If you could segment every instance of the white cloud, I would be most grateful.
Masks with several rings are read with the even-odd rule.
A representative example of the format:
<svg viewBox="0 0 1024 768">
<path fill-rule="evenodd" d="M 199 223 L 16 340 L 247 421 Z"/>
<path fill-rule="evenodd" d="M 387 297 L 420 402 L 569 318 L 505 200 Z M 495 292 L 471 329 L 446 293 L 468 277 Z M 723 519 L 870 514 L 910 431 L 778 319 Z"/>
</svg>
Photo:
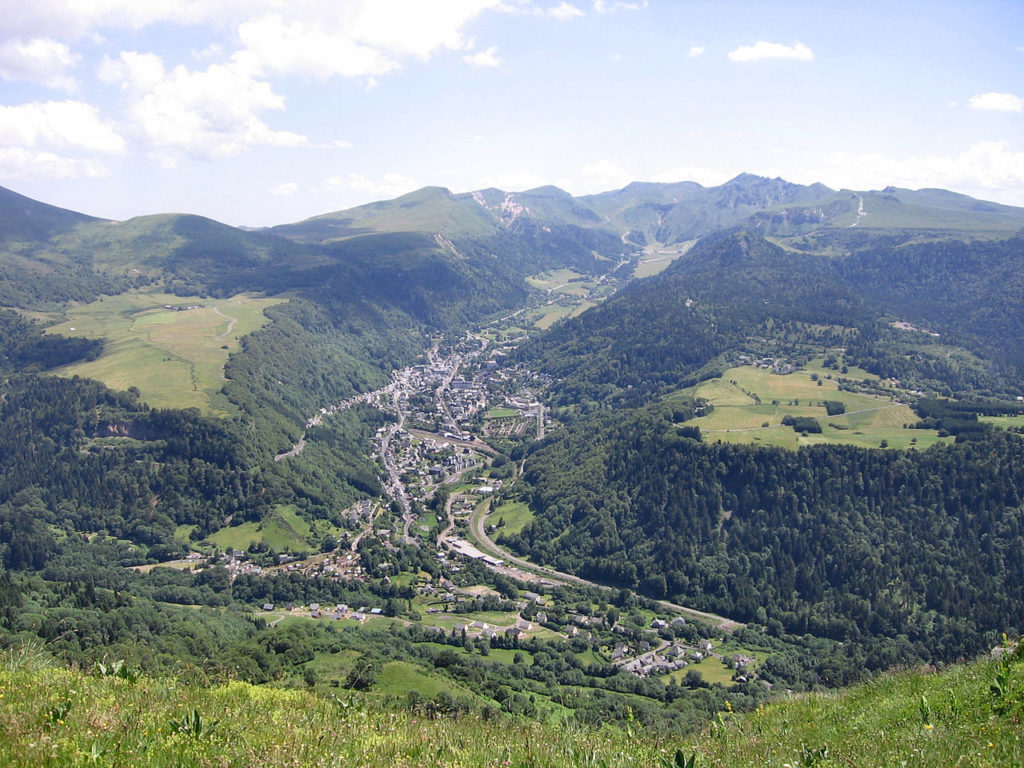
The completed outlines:
<svg viewBox="0 0 1024 768">
<path fill-rule="evenodd" d="M 280 197 L 287 197 L 294 196 L 299 190 L 299 185 L 293 182 L 286 182 L 269 189 L 272 195 Z"/>
<path fill-rule="evenodd" d="M 318 77 L 379 75 L 399 67 L 402 58 L 411 56 L 426 59 L 439 49 L 468 50 L 463 28 L 486 9 L 508 9 L 501 0 L 445 0 L 436 3 L 419 0 L 346 0 L 332 3 L 321 0 L 145 0 L 43 0 L 6 9 L 0 39 L 14 41 L 46 37 L 64 39 L 80 38 L 110 28 L 140 29 L 158 23 L 233 28 L 261 71 L 310 74 Z M 567 1 L 553 10 L 556 15 L 570 13 L 572 6 Z M 216 49 L 211 47 L 198 55 L 207 56 Z"/>
<path fill-rule="evenodd" d="M 266 16 L 243 23 L 238 30 L 239 36 L 247 51 L 261 69 L 274 72 L 309 74 L 319 78 L 326 78 L 331 76 L 354 77 L 387 73 L 399 66 L 395 59 L 377 49 L 357 42 L 344 34 L 327 32 L 315 24 L 308 25 L 302 21 L 286 22 L 278 16 Z"/>
<path fill-rule="evenodd" d="M 685 181 L 692 181 L 707 187 L 721 185 L 737 175 L 739 171 L 724 171 L 701 166 L 678 166 L 650 177 L 651 181 L 661 183 L 675 183 Z"/>
<path fill-rule="evenodd" d="M 578 17 L 584 16 L 583 11 L 570 3 L 563 0 L 558 6 L 548 9 L 546 14 L 555 18 L 563 21 Z"/>
<path fill-rule="evenodd" d="M 337 139 L 332 142 L 332 146 L 336 148 L 343 149 L 349 149 L 354 146 L 352 142 L 345 140 Z"/>
<path fill-rule="evenodd" d="M 31 148 L 39 146 L 70 148 L 114 154 L 124 151 L 124 140 L 109 124 L 102 121 L 95 107 L 79 101 L 35 102 L 14 106 L 0 106 L 0 146 Z"/>
<path fill-rule="evenodd" d="M 582 184 L 578 186 L 587 193 L 600 192 L 620 188 L 633 181 L 635 177 L 624 168 L 608 160 L 601 160 L 582 167 L 581 178 Z"/>
<path fill-rule="evenodd" d="M 380 75 L 399 68 L 403 57 L 427 58 L 440 49 L 467 50 L 472 46 L 463 35 L 463 28 L 484 10 L 501 7 L 500 0 L 449 0 L 443 3 L 426 3 L 421 0 L 351 0 L 343 3 L 302 3 L 290 9 L 288 22 L 275 13 L 252 16 L 238 27 L 239 38 L 258 66 L 267 71 L 308 74 L 322 78 L 333 76 L 358 77 Z"/>
<path fill-rule="evenodd" d="M 593 6 L 596 13 L 601 14 L 609 13 L 620 10 L 638 10 L 647 7 L 647 0 L 639 0 L 636 2 L 628 2 L 624 0 L 594 0 Z"/>
<path fill-rule="evenodd" d="M 102 163 L 90 158 L 74 158 L 63 156 L 47 151 L 42 151 L 21 147 L 0 147 L 0 176 L 7 178 L 39 179 L 40 177 L 61 179 L 85 177 L 97 177 L 109 175 L 109 171 Z"/>
<path fill-rule="evenodd" d="M 1021 112 L 1024 108 L 1024 99 L 1009 93 L 991 92 L 975 96 L 969 99 L 969 106 L 975 109 L 998 111 Z"/>
<path fill-rule="evenodd" d="M 70 90 L 75 88 L 75 81 L 67 75 L 65 71 L 75 64 L 79 57 L 71 52 L 67 45 L 49 38 L 34 38 L 28 41 L 10 40 L 0 45 L 0 77 L 10 80 L 19 80 L 37 82 L 49 87 Z"/>
<path fill-rule="evenodd" d="M 982 141 L 956 154 L 944 156 L 896 157 L 879 154 L 856 154 L 838 153 L 826 159 L 825 166 L 815 170 L 814 175 L 831 186 L 858 189 L 877 189 L 889 185 L 911 188 L 938 187 L 956 190 L 977 197 L 994 200 L 1014 205 L 1024 205 L 1024 151 L 1014 151 L 1004 142 Z"/>
<path fill-rule="evenodd" d="M 546 185 L 551 183 L 549 178 L 528 170 L 522 170 L 486 176 L 475 183 L 474 189 L 496 188 L 505 191 L 523 191 Z"/>
<path fill-rule="evenodd" d="M 364 199 L 369 200 L 389 199 L 402 195 L 425 186 L 417 180 L 397 173 L 388 173 L 379 179 L 374 180 L 364 175 L 356 173 L 350 173 L 346 176 L 333 176 L 325 179 L 322 183 L 322 189 L 327 192 L 354 192 Z"/>
<path fill-rule="evenodd" d="M 485 50 L 476 53 L 463 56 L 463 60 L 470 65 L 477 67 L 496 67 L 500 66 L 500 61 L 497 57 L 497 47 L 493 46 Z"/>
<path fill-rule="evenodd" d="M 308 143 L 305 137 L 288 131 L 274 131 L 260 119 L 259 113 L 268 110 L 281 110 L 284 106 L 284 98 L 274 93 L 269 83 L 255 79 L 250 61 L 240 53 L 227 63 L 211 65 L 205 71 L 192 71 L 180 65 L 167 72 L 159 58 L 152 54 L 124 52 L 118 61 L 107 61 L 101 68 L 100 76 L 109 81 L 120 81 L 132 100 L 130 112 L 136 128 L 144 138 L 163 158 L 165 167 L 172 167 L 177 156 L 183 155 L 204 159 L 236 154 L 248 148 L 261 145 L 300 146 Z"/>
<path fill-rule="evenodd" d="M 139 29 L 158 22 L 171 22 L 181 24 L 200 24 L 225 19 L 246 12 L 254 3 L 243 0 L 147 0 L 143 3 L 136 0 L 42 0 L 34 3 L 5 3 L 2 35 L 10 39 L 17 38 L 26 39 L 43 36 L 73 38 L 85 36 L 101 28 L 118 28 Z"/>
<path fill-rule="evenodd" d="M 731 61 L 738 62 L 746 62 L 772 59 L 813 60 L 813 54 L 812 50 L 802 43 L 798 42 L 791 46 L 787 46 L 782 44 L 760 41 L 751 46 L 742 46 L 728 54 Z"/>
<path fill-rule="evenodd" d="M 705 48 L 701 46 L 690 46 L 688 53 L 688 58 L 694 58 L 699 57 L 703 55 L 705 51 Z"/>
<path fill-rule="evenodd" d="M 145 93 L 153 89 L 165 79 L 165 69 L 162 61 L 156 54 L 143 54 L 133 51 L 125 51 L 116 59 L 104 58 L 98 69 L 97 75 L 103 81 L 120 83 L 123 90 Z"/>
<path fill-rule="evenodd" d="M 357 6 L 359 10 L 351 19 L 351 33 L 356 40 L 402 55 L 413 55 L 424 59 L 440 48 L 459 50 L 467 47 L 461 31 L 465 25 L 486 9 L 500 7 L 500 0 L 450 0 L 440 3 L 427 3 L 420 0 L 362 0 L 362 2 L 338 4 L 348 6 Z"/>
</svg>

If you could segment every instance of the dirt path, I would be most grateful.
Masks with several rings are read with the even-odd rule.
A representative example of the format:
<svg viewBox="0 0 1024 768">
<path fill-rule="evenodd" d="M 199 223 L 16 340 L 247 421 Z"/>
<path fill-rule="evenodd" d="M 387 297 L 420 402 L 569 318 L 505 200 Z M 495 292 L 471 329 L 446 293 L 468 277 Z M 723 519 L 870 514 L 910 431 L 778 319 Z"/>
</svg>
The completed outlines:
<svg viewBox="0 0 1024 768">
<path fill-rule="evenodd" d="M 237 318 L 227 315 L 219 310 L 218 306 L 213 306 L 212 309 L 218 315 L 229 321 L 226 330 L 216 337 L 216 340 L 222 340 L 232 332 L 234 326 L 237 322 Z"/>
</svg>

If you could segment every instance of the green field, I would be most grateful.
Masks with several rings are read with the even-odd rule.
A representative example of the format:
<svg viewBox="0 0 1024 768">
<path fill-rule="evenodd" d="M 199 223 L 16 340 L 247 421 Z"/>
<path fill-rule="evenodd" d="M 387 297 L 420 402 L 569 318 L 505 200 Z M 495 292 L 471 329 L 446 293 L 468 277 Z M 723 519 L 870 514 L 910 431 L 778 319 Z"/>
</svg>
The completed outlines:
<svg viewBox="0 0 1024 768">
<path fill-rule="evenodd" d="M 514 417 L 518 415 L 518 411 L 511 408 L 505 408 L 495 407 L 490 409 L 484 417 L 486 419 L 497 419 Z"/>
<path fill-rule="evenodd" d="M 205 414 L 228 415 L 235 410 L 220 391 L 224 382 L 224 366 L 230 353 L 239 349 L 239 339 L 268 323 L 263 310 L 285 300 L 260 298 L 244 294 L 221 300 L 182 297 L 153 292 L 132 292 L 69 308 L 64 321 L 47 329 L 53 333 L 104 339 L 103 353 L 98 359 L 63 367 L 56 372 L 68 376 L 76 375 L 100 380 L 112 388 L 123 390 L 135 385 L 149 406 L 167 408 L 198 408 Z"/>
<path fill-rule="evenodd" d="M 488 516 L 488 523 L 498 525 L 503 520 L 504 524 L 496 530 L 496 537 L 499 542 L 501 538 L 518 534 L 533 519 L 534 515 L 527 504 L 522 502 L 509 502 L 498 507 Z"/>
<path fill-rule="evenodd" d="M 259 522 L 247 522 L 237 526 L 226 526 L 207 537 L 208 541 L 220 548 L 230 547 L 234 549 L 244 550 L 254 543 L 261 543 L 279 552 L 309 551 L 310 547 L 309 537 L 312 532 L 308 523 L 298 515 L 296 508 L 292 505 L 280 506 L 271 514 Z"/>
<path fill-rule="evenodd" d="M 19 653 L 8 650 L 0 665 L 0 716 L 6 738 L 0 740 L 0 764 L 15 766 L 85 766 L 180 768 L 259 765 L 268 768 L 305 765 L 327 768 L 429 765 L 470 768 L 501 765 L 623 768 L 670 765 L 677 748 L 702 767 L 743 768 L 750 766 L 892 766 L 1001 768 L 1021 764 L 1022 663 L 1018 654 L 1006 666 L 989 659 L 945 669 L 881 674 L 869 683 L 844 691 L 793 695 L 745 714 L 722 711 L 712 724 L 684 735 L 639 727 L 582 729 L 560 721 L 544 725 L 505 717 L 424 718 L 421 714 L 376 706 L 379 695 L 338 692 L 334 694 L 233 682 L 191 685 L 172 677 L 140 677 L 133 682 L 87 670 L 54 668 L 34 654 Z M 452 685 L 399 661 L 399 666 L 384 665 L 377 690 L 391 686 Z M 203 718 L 190 732 L 174 726 L 190 713 Z M 317 672 L 343 668 L 347 660 L 338 655 Z M 993 683 L 1001 679 L 1001 689 L 993 694 Z"/>
<path fill-rule="evenodd" d="M 420 666 L 404 661 L 391 661 L 384 665 L 373 687 L 373 691 L 380 694 L 397 696 L 404 699 L 410 691 L 414 690 L 430 699 L 443 691 L 455 696 L 476 698 L 471 692 L 452 681 L 433 674 L 427 674 Z"/>
<path fill-rule="evenodd" d="M 537 275 L 531 276 L 526 278 L 528 283 L 534 287 L 543 290 L 553 290 L 558 287 L 567 283 L 571 280 L 584 277 L 584 275 L 569 268 L 564 268 L 545 272 Z"/>
<path fill-rule="evenodd" d="M 790 448 L 819 443 L 841 443 L 865 447 L 924 448 L 942 440 L 934 430 L 905 429 L 904 425 L 919 421 L 909 406 L 883 397 L 839 390 L 837 381 L 826 377 L 836 374 L 812 364 L 807 369 L 786 375 L 776 375 L 763 368 L 740 366 L 726 371 L 721 378 L 703 382 L 687 392 L 714 404 L 713 412 L 691 422 L 702 429 L 706 440 L 745 444 L 780 446 Z M 785 416 L 817 418 L 823 433 L 802 435 L 781 423 Z M 823 400 L 844 402 L 846 414 L 827 416 Z M 845 377 L 856 379 L 878 379 L 858 369 L 850 369 Z"/>
<path fill-rule="evenodd" d="M 721 660 L 712 656 L 690 664 L 683 669 L 672 672 L 665 677 L 666 685 L 670 680 L 682 685 L 688 671 L 698 671 L 706 683 L 713 684 L 717 683 L 728 687 L 733 685 L 732 678 L 733 671 L 726 666 Z"/>
<path fill-rule="evenodd" d="M 634 277 L 639 278 L 643 278 L 653 276 L 665 270 L 672 262 L 678 258 L 682 254 L 676 253 L 669 254 L 652 254 L 647 256 L 638 263 L 634 271 Z"/>
<path fill-rule="evenodd" d="M 989 423 L 1001 428 L 1017 428 L 1024 427 L 1024 414 L 1017 416 L 980 416 L 979 420 L 983 422 Z"/>
</svg>

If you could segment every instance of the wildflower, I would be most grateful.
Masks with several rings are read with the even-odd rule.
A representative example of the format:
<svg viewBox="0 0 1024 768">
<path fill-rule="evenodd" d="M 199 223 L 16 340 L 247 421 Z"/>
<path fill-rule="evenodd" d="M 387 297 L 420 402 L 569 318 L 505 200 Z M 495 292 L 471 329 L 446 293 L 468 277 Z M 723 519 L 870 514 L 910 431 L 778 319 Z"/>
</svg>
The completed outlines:
<svg viewBox="0 0 1024 768">
<path fill-rule="evenodd" d="M 929 731 L 933 729 L 933 725 L 929 723 L 924 725 L 924 729 L 927 731 Z"/>
</svg>

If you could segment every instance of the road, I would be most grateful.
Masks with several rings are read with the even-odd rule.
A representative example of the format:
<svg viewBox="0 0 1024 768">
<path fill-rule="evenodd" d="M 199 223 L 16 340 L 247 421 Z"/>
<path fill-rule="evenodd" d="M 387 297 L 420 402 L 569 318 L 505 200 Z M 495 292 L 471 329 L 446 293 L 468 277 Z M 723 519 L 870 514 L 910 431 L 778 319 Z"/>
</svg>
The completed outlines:
<svg viewBox="0 0 1024 768">
<path fill-rule="evenodd" d="M 477 543 L 497 557 L 512 564 L 526 575 L 532 577 L 524 580 L 529 581 L 542 577 L 549 582 L 557 584 L 574 584 L 587 586 L 614 592 L 616 588 L 601 584 L 547 567 L 538 565 L 513 555 L 495 543 L 487 534 L 485 524 L 486 513 L 478 509 L 472 514 L 470 524 L 471 533 Z M 657 604 L 673 612 L 710 623 L 725 631 L 731 632 L 746 625 L 724 617 L 663 600 L 655 600 Z"/>
</svg>

